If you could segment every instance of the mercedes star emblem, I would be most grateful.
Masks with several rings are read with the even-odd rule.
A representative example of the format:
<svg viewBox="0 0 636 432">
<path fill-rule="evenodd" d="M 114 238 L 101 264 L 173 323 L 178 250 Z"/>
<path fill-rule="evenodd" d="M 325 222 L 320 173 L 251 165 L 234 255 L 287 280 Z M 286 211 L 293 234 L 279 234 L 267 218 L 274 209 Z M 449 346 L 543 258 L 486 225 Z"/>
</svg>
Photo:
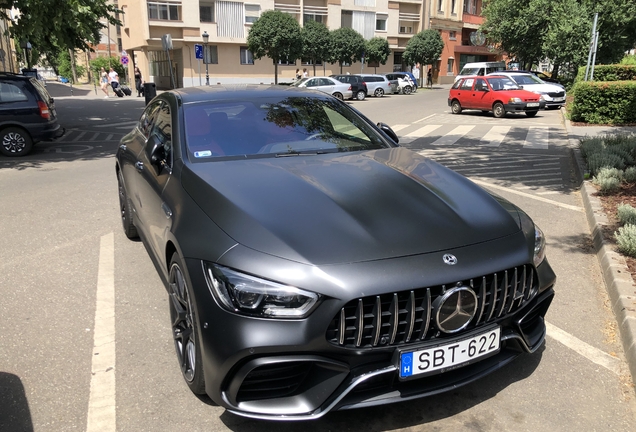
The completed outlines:
<svg viewBox="0 0 636 432">
<path fill-rule="evenodd" d="M 460 286 L 449 290 L 435 300 L 433 304 L 434 312 L 434 316 L 437 328 L 444 333 L 454 333 L 462 330 L 467 327 L 475 315 L 478 301 L 475 293 L 471 288 L 464 286 Z"/>
<path fill-rule="evenodd" d="M 445 264 L 449 265 L 453 265 L 457 264 L 457 259 L 454 255 L 450 254 L 447 254 L 443 255 L 443 260 Z"/>
</svg>

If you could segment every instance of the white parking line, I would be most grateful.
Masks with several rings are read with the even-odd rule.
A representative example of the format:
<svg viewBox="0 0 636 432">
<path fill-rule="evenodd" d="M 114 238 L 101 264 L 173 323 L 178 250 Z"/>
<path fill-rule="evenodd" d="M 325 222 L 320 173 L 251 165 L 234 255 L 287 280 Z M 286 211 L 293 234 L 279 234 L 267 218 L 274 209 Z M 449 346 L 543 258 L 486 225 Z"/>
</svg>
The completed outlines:
<svg viewBox="0 0 636 432">
<path fill-rule="evenodd" d="M 394 132 L 398 133 L 397 132 L 410 126 L 412 125 L 408 124 L 399 124 L 397 125 L 391 126 L 391 128 Z"/>
<path fill-rule="evenodd" d="M 490 129 L 488 133 L 482 137 L 481 141 L 482 145 L 487 146 L 496 147 L 500 145 L 505 138 L 507 134 L 511 128 L 510 126 L 495 126 Z"/>
<path fill-rule="evenodd" d="M 128 125 L 132 126 L 139 122 L 137 121 L 129 121 L 125 122 L 115 123 L 108 124 L 96 125 L 93 127 L 100 128 L 116 127 L 119 126 Z"/>
<path fill-rule="evenodd" d="M 424 121 L 436 115 L 437 114 L 432 114 L 428 116 L 418 120 L 414 122 L 416 124 Z"/>
<path fill-rule="evenodd" d="M 115 367 L 115 304 L 114 281 L 114 232 L 101 237 L 98 271 L 94 333 L 94 343 L 92 359 L 91 375 L 86 432 L 116 432 Z"/>
<path fill-rule="evenodd" d="M 586 343 L 557 327 L 547 322 L 546 321 L 547 335 L 596 364 L 605 368 L 617 375 L 620 375 L 620 370 L 621 360 L 610 355 Z"/>
<path fill-rule="evenodd" d="M 427 125 L 407 134 L 406 136 L 402 137 L 402 141 L 409 142 L 414 140 L 425 136 L 437 129 L 443 125 Z"/>
<path fill-rule="evenodd" d="M 549 127 L 530 126 L 525 140 L 523 146 L 525 148 L 548 149 L 549 143 Z"/>
</svg>

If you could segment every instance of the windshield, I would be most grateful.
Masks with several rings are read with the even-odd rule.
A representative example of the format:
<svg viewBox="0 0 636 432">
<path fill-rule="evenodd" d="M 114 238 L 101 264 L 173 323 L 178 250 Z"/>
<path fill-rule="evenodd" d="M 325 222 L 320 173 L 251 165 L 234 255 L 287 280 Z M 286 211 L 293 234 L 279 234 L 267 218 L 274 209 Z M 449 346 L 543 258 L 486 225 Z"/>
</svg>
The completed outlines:
<svg viewBox="0 0 636 432">
<path fill-rule="evenodd" d="M 466 67 L 461 70 L 460 75 L 478 75 L 478 74 L 483 75 L 483 73 L 482 68 L 477 67 L 475 68 L 466 68 Z M 480 73 L 481 70 L 481 74 Z"/>
<path fill-rule="evenodd" d="M 188 151 L 194 161 L 206 161 L 222 158 L 276 157 L 379 149 L 387 146 L 383 140 L 374 129 L 345 105 L 336 100 L 308 97 L 264 98 L 239 101 L 235 100 L 189 104 L 185 105 L 185 128 Z"/>
<path fill-rule="evenodd" d="M 533 75 L 524 75 L 518 74 L 520 75 L 513 75 L 512 77 L 515 82 L 520 85 L 542 84 L 544 83 L 540 80 L 540 79 Z"/>
<path fill-rule="evenodd" d="M 509 78 L 505 77 L 498 77 L 496 78 L 489 78 L 488 80 L 491 86 L 494 91 L 507 90 L 515 90 L 520 88 L 516 83 Z"/>
</svg>

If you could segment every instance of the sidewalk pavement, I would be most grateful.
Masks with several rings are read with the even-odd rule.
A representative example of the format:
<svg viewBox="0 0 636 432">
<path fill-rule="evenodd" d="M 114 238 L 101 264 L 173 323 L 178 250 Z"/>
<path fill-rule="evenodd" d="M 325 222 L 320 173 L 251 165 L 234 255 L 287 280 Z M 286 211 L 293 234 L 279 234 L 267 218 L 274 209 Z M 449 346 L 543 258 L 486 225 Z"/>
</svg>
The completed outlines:
<svg viewBox="0 0 636 432">
<path fill-rule="evenodd" d="M 605 284 L 610 300 L 611 306 L 616 318 L 627 362 L 631 372 L 633 382 L 636 384 L 636 285 L 627 266 L 625 259 L 604 237 L 603 228 L 609 224 L 607 216 L 603 211 L 600 201 L 595 194 L 596 190 L 591 181 L 583 179 L 587 169 L 579 148 L 580 138 L 611 134 L 619 134 L 623 133 L 636 135 L 636 126 L 619 127 L 605 126 L 574 126 L 565 116 L 565 110 L 562 110 L 564 123 L 568 134 L 569 144 L 574 156 L 578 179 L 581 183 L 580 191 L 584 205 L 589 227 Z"/>
</svg>

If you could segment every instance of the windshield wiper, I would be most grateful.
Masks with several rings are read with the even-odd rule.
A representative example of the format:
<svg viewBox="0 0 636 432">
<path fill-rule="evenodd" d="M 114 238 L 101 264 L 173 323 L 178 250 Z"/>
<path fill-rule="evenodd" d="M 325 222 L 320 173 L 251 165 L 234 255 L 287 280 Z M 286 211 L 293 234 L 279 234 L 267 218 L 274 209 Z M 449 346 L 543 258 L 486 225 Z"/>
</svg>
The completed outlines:
<svg viewBox="0 0 636 432">
<path fill-rule="evenodd" d="M 291 156 L 310 155 L 314 155 L 332 153 L 337 152 L 337 149 L 336 151 L 332 150 L 321 150 L 299 151 L 292 151 L 294 150 L 282 153 L 275 153 L 275 157 L 287 157 Z"/>
</svg>

